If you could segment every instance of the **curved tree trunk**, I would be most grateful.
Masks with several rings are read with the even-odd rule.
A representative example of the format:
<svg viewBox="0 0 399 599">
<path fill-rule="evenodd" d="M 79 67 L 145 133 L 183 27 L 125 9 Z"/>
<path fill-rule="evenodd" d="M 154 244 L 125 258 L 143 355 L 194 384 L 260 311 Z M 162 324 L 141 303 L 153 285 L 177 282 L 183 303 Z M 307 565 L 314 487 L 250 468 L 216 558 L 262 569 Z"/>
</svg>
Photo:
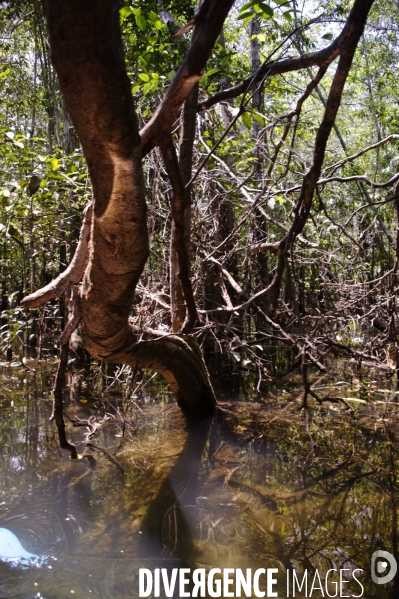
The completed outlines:
<svg viewBox="0 0 399 599">
<path fill-rule="evenodd" d="M 53 64 L 57 72 L 64 101 L 80 139 L 88 165 L 95 199 L 92 220 L 88 262 L 81 289 L 82 313 L 82 334 L 84 347 L 96 358 L 151 368 L 162 374 L 173 388 L 184 411 L 197 415 L 206 415 L 213 411 L 215 400 L 207 372 L 200 353 L 193 343 L 175 336 L 142 339 L 129 324 L 128 320 L 136 286 L 148 256 L 148 240 L 141 155 L 141 142 L 129 81 L 125 68 L 119 24 L 119 3 L 114 0 L 98 0 L 94 3 L 88 0 L 46 0 L 44 4 L 48 23 Z"/>
</svg>

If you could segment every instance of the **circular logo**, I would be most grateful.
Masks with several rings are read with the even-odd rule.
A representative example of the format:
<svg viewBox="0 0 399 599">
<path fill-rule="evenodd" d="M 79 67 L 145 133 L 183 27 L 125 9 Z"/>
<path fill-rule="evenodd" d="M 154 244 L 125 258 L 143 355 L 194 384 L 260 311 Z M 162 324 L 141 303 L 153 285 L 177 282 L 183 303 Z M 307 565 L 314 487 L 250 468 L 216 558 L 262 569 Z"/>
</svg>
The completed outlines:
<svg viewBox="0 0 399 599">
<path fill-rule="evenodd" d="M 377 584 L 385 584 L 393 580 L 396 574 L 397 570 L 397 564 L 396 560 L 393 555 L 386 551 L 382 550 L 378 550 L 372 554 L 371 563 L 371 574 L 373 582 Z M 382 577 L 381 574 L 385 574 Z"/>
</svg>

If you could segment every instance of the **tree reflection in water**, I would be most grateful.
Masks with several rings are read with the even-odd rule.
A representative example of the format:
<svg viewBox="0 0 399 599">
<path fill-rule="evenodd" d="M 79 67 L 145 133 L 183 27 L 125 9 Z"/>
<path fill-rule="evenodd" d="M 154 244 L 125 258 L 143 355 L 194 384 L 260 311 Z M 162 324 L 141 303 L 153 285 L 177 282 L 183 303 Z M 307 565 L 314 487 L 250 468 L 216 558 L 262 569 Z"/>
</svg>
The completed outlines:
<svg viewBox="0 0 399 599">
<path fill-rule="evenodd" d="M 28 553 L 48 556 L 41 568 L 0 564 L 0 596 L 16 599 L 42 593 L 43 597 L 65 598 L 73 590 L 76 597 L 120 598 L 138 596 L 138 569 L 162 567 L 278 568 L 280 596 L 285 596 L 285 570 L 294 568 L 300 573 L 307 570 L 311 579 L 317 569 L 322 579 L 329 569 L 346 569 L 347 580 L 355 568 L 363 569 L 364 597 L 398 597 L 398 582 L 385 586 L 372 584 L 370 573 L 371 554 L 379 548 L 392 552 L 398 560 L 397 516 L 398 410 L 393 390 L 347 387 L 346 395 L 353 412 L 343 404 L 327 403 L 300 411 L 301 397 L 293 393 L 250 401 L 222 401 L 215 420 L 199 425 L 185 422 L 176 407 L 166 401 L 141 406 L 131 417 L 122 443 L 119 424 L 112 420 L 96 437 L 96 444 L 106 447 L 114 462 L 105 453 L 95 450 L 97 462 L 94 470 L 86 459 L 71 461 L 67 453 L 58 448 L 53 424 L 47 422 L 51 409 L 48 373 L 38 373 L 36 379 L 24 379 L 25 373 L 4 373 L 0 405 L 1 470 L 0 475 L 0 527 L 12 532 Z M 82 453 L 84 428 L 68 428 L 68 434 Z M 70 405 L 66 413 L 85 419 L 91 412 L 88 406 Z M 356 596 L 361 588 L 353 581 L 347 585 Z M 91 410 L 98 417 L 101 411 Z"/>
</svg>

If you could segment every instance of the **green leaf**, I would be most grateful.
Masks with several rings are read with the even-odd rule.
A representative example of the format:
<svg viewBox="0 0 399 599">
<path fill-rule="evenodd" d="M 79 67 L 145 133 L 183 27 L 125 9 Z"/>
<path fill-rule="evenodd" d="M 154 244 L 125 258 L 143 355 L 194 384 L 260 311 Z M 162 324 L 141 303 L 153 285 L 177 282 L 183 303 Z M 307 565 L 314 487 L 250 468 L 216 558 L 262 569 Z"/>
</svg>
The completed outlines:
<svg viewBox="0 0 399 599">
<path fill-rule="evenodd" d="M 172 81 L 176 75 L 176 71 L 173 70 L 168 73 L 167 78 L 169 82 L 173 82 Z"/>
<path fill-rule="evenodd" d="M 322 36 L 322 39 L 331 40 L 333 39 L 333 34 L 331 33 L 327 33 Z"/>
<path fill-rule="evenodd" d="M 244 112 L 241 116 L 243 122 L 245 126 L 248 130 L 251 130 L 252 126 L 252 120 L 250 115 L 248 112 Z"/>
<path fill-rule="evenodd" d="M 254 111 L 252 115 L 255 120 L 259 123 L 260 123 L 263 128 L 265 125 L 265 119 L 262 114 L 259 113 Z"/>
<path fill-rule="evenodd" d="M 146 83 L 143 87 L 143 92 L 145 95 L 151 90 L 152 86 L 152 84 L 150 83 Z"/>
<path fill-rule="evenodd" d="M 255 34 L 250 37 L 250 40 L 257 39 L 264 42 L 266 41 L 266 36 L 263 34 Z"/>
<path fill-rule="evenodd" d="M 248 17 L 244 20 L 243 25 L 244 27 L 257 15 L 254 13 L 250 13 Z"/>
<path fill-rule="evenodd" d="M 141 31 L 146 31 L 146 20 L 144 16 L 140 14 L 135 16 L 136 23 L 138 27 Z"/>
<path fill-rule="evenodd" d="M 145 73 L 141 73 L 140 75 L 139 73 L 139 77 L 142 81 L 146 82 L 149 82 L 150 80 L 150 79 L 149 75 Z"/>
<path fill-rule="evenodd" d="M 293 20 L 293 19 L 292 15 L 290 11 L 287 11 L 283 13 L 283 17 L 289 22 L 292 22 Z"/>
<path fill-rule="evenodd" d="M 124 20 L 133 13 L 133 9 L 131 7 L 125 6 L 121 8 L 120 13 L 121 20 Z"/>
<path fill-rule="evenodd" d="M 255 0 L 251 0 L 251 1 L 245 4 L 241 7 L 240 12 L 241 12 L 249 8 L 253 7 L 253 6 L 256 2 Z"/>
<path fill-rule="evenodd" d="M 246 19 L 250 17 L 251 19 L 255 17 L 256 15 L 255 13 L 251 12 L 249 12 L 239 13 L 238 18 L 239 20 Z"/>
<path fill-rule="evenodd" d="M 270 18 L 274 16 L 274 12 L 270 5 L 267 4 L 263 2 L 260 2 L 259 5 L 263 12 L 265 14 Z"/>
<path fill-rule="evenodd" d="M 54 156 L 50 161 L 51 168 L 52 170 L 56 170 L 61 167 L 58 161 Z"/>
<path fill-rule="evenodd" d="M 159 82 L 160 81 L 152 79 L 149 85 L 151 86 L 150 88 L 152 92 L 156 91 L 158 87 Z"/>
</svg>

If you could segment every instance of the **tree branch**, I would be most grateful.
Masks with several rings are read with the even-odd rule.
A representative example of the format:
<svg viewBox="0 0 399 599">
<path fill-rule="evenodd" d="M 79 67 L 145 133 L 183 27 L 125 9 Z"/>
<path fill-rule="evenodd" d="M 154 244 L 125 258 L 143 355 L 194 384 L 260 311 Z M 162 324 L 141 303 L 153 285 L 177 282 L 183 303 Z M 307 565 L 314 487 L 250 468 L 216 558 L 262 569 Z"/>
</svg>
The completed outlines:
<svg viewBox="0 0 399 599">
<path fill-rule="evenodd" d="M 383 183 L 374 182 L 368 177 L 364 175 L 356 175 L 347 177 L 337 176 L 329 177 L 324 179 L 320 179 L 317 183 L 317 185 L 324 185 L 328 183 L 337 182 L 341 182 L 362 181 L 371 187 L 377 189 L 385 188 L 390 186 L 397 182 L 399 178 L 399 173 L 397 173 L 387 181 Z"/>
<path fill-rule="evenodd" d="M 381 146 L 391 141 L 399 141 L 399 135 L 395 134 L 391 134 L 385 138 L 371 145 L 364 148 L 355 154 L 347 157 L 332 165 L 326 168 L 326 171 L 329 171 L 330 178 L 334 172 L 339 169 L 347 163 L 351 162 L 359 157 L 372 150 L 377 149 Z"/>
<path fill-rule="evenodd" d="M 341 46 L 340 59 L 332 83 L 327 101 L 323 119 L 317 132 L 314 146 L 312 166 L 305 175 L 298 200 L 294 209 L 295 217 L 289 230 L 279 242 L 279 258 L 275 274 L 270 284 L 236 307 L 230 308 L 223 308 L 223 312 L 232 312 L 246 308 L 258 299 L 273 290 L 276 298 L 278 297 L 281 279 L 285 268 L 287 254 L 293 242 L 302 232 L 309 216 L 314 194 L 320 175 L 328 140 L 336 119 L 346 81 L 359 40 L 363 32 L 367 17 L 374 0 L 355 0 L 354 4 L 343 31 L 339 37 Z M 216 308 L 215 312 L 221 310 Z"/>
<path fill-rule="evenodd" d="M 91 201 L 85 209 L 79 240 L 75 253 L 71 262 L 65 271 L 61 273 L 58 277 L 46 286 L 27 296 L 21 301 L 21 305 L 25 307 L 34 308 L 42 305 L 52 299 L 59 297 L 68 288 L 81 282 L 86 268 L 89 261 L 89 247 L 91 235 L 91 230 L 93 210 L 93 205 Z"/>
<path fill-rule="evenodd" d="M 80 304 L 80 299 L 77 287 L 72 291 L 71 303 L 72 307 L 70 317 L 65 329 L 60 338 L 60 359 L 54 385 L 53 392 L 54 395 L 53 410 L 50 420 L 54 419 L 57 426 L 60 443 L 61 448 L 66 449 L 70 452 L 72 459 L 77 459 L 78 455 L 75 445 L 69 442 L 66 436 L 64 416 L 63 413 L 63 390 L 65 383 L 65 374 L 68 362 L 69 344 L 71 335 L 78 325 L 81 317 Z"/>
<path fill-rule="evenodd" d="M 145 156 L 151 149 L 159 144 L 165 132 L 170 133 L 172 127 L 178 116 L 180 108 L 194 85 L 201 77 L 213 47 L 219 35 L 225 20 L 235 0 L 205 0 L 195 18 L 195 26 L 191 46 L 180 68 L 152 118 L 140 132 L 142 139 L 142 152 Z"/>
<path fill-rule="evenodd" d="M 341 53 L 345 46 L 347 39 L 353 25 L 352 11 L 340 35 L 327 47 L 322 50 L 297 57 L 296 57 L 264 63 L 260 68 L 238 84 L 228 89 L 216 93 L 198 104 L 198 111 L 200 112 L 208 109 L 219 102 L 235 98 L 247 92 L 253 84 L 262 82 L 269 77 L 303 69 L 315 66 L 322 68 L 327 68 Z"/>
<path fill-rule="evenodd" d="M 334 124 L 341 102 L 343 90 L 348 76 L 359 40 L 363 32 L 367 17 L 374 0 L 355 0 L 355 1 L 343 31 L 339 37 L 340 43 L 340 57 L 327 100 L 323 119 L 317 132 L 314 147 L 312 165 L 305 175 L 299 197 L 294 210 L 295 216 L 289 232 L 280 242 L 279 257 L 275 278 L 274 291 L 277 299 L 281 279 L 285 266 L 286 256 L 294 240 L 303 230 L 309 216 L 314 194 L 321 172 L 328 140 Z"/>
<path fill-rule="evenodd" d="M 178 257 L 179 270 L 178 275 L 183 289 L 188 315 L 181 331 L 184 334 L 191 333 L 198 319 L 197 311 L 189 274 L 190 270 L 189 257 L 185 240 L 185 212 L 187 208 L 186 202 L 187 196 L 185 190 L 173 141 L 171 135 L 165 135 L 160 144 L 160 148 L 167 172 L 170 179 L 173 191 L 171 210 L 173 222 L 172 231 L 172 242 Z"/>
</svg>

